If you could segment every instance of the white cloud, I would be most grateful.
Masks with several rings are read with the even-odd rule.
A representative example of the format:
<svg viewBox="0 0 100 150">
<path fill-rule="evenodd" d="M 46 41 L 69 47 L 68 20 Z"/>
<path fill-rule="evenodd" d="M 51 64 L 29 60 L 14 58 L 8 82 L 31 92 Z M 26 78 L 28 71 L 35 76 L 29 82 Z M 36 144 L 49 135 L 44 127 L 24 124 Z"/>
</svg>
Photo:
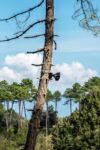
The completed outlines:
<svg viewBox="0 0 100 150">
<path fill-rule="evenodd" d="M 22 53 L 18 53 L 20 54 L 14 55 L 6 56 L 5 61 L 5 66 L 0 69 L 0 80 L 4 80 L 4 79 L 10 82 L 17 81 L 19 81 L 24 78 L 29 78 L 33 79 L 34 83 L 37 85 L 38 80 L 37 79 L 40 75 L 40 67 L 35 67 L 31 65 L 32 63 L 36 64 L 40 64 L 42 61 L 42 55 L 36 55 L 38 54 L 33 55 L 29 55 Z M 58 64 L 52 69 L 53 73 L 60 72 L 61 74 L 61 78 L 59 82 L 55 82 L 54 80 L 50 82 L 50 87 L 55 90 L 58 89 L 62 91 L 69 86 L 76 82 L 84 83 L 86 81 L 90 78 L 94 76 L 97 76 L 97 72 L 96 71 L 89 68 L 84 67 L 80 62 L 73 62 L 70 64 L 65 63 L 61 64 Z"/>
<path fill-rule="evenodd" d="M 6 80 L 10 82 L 13 81 L 19 81 L 20 77 L 21 79 L 21 74 L 17 72 L 16 71 L 11 69 L 7 67 L 4 67 L 0 69 L 0 80 Z"/>
<path fill-rule="evenodd" d="M 19 69 L 28 68 L 32 63 L 36 64 L 34 63 L 39 64 L 42 62 L 42 58 L 41 55 L 34 54 L 33 56 L 32 54 L 28 55 L 23 53 L 19 53 L 19 54 L 11 56 L 11 55 L 6 57 L 5 60 L 5 64 L 9 66 L 19 68 Z"/>
<path fill-rule="evenodd" d="M 80 62 L 73 62 L 70 64 L 65 63 L 61 65 L 59 65 L 59 64 L 55 66 L 56 67 L 51 70 L 55 71 L 56 72 L 54 73 L 59 72 L 61 73 L 61 77 L 59 82 L 51 83 L 52 88 L 54 83 L 56 90 L 59 89 L 62 91 L 66 89 L 65 88 L 69 87 L 70 86 L 76 82 L 78 82 L 82 84 L 90 78 L 94 76 L 97 76 L 97 72 L 96 71 L 89 68 L 85 68 Z"/>
<path fill-rule="evenodd" d="M 4 62 L 5 66 L 4 67 L 0 69 L 0 80 L 4 80 L 4 79 L 10 82 L 16 81 L 20 81 L 19 82 L 24 78 L 30 78 L 34 80 L 34 81 L 36 85 L 38 81 L 37 78 L 39 78 L 40 74 L 40 67 L 36 67 L 31 65 L 32 64 L 40 64 L 42 61 L 42 55 L 36 55 L 38 54 L 32 55 L 33 54 L 28 55 L 23 53 L 20 53 L 16 55 L 10 55 L 6 56 Z"/>
<path fill-rule="evenodd" d="M 35 79 L 40 76 L 40 67 L 36 67 L 31 65 L 32 64 L 41 64 L 42 60 L 42 55 L 33 54 L 35 55 L 30 54 L 28 55 L 23 53 L 19 53 L 19 54 L 10 56 L 6 56 L 5 61 L 5 65 L 6 65 L 10 68 L 11 68 L 15 71 L 19 72 L 21 76 L 20 80 L 23 78 L 28 78 L 28 77 L 32 79 Z M 36 83 L 36 80 L 35 81 Z"/>
</svg>

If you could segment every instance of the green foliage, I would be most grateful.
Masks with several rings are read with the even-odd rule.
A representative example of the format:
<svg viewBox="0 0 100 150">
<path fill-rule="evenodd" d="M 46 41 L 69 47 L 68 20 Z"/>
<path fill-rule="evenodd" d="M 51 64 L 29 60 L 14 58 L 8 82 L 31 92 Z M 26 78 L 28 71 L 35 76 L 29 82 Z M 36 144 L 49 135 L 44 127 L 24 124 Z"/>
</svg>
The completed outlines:
<svg viewBox="0 0 100 150">
<path fill-rule="evenodd" d="M 100 150 L 100 78 L 96 77 L 94 77 L 91 79 L 82 86 L 78 83 L 76 83 L 71 87 L 73 88 L 66 89 L 65 94 L 64 92 L 64 97 L 75 101 L 79 103 L 79 109 L 72 113 L 69 117 L 61 119 L 60 118 L 56 126 L 55 124 L 57 121 L 57 115 L 56 111 L 53 110 L 53 108 L 48 106 L 48 101 L 55 99 L 55 102 L 59 101 L 61 97 L 60 91 L 56 91 L 53 95 L 50 90 L 48 90 L 47 95 L 46 101 L 48 110 L 49 117 L 48 121 L 49 133 L 50 135 L 52 129 L 52 137 L 51 135 L 45 136 L 46 120 L 46 114 L 44 111 L 42 118 L 42 133 L 39 134 L 36 147 L 36 150 Z M 17 103 L 20 101 L 24 102 L 28 100 L 30 100 L 29 101 L 34 99 L 34 95 L 36 92 L 36 90 L 31 79 L 23 79 L 20 84 L 16 83 L 16 82 L 10 85 L 5 81 L 1 81 L 0 84 L 0 150 L 20 150 L 25 142 L 26 137 L 27 133 L 27 129 L 28 121 L 26 120 L 22 117 L 17 114 L 14 110 L 9 108 L 7 111 L 3 106 L 4 102 L 15 102 L 17 99 Z M 6 119 L 8 119 L 8 122 L 10 117 L 11 117 L 11 127 L 10 125 L 7 131 L 6 130 Z M 19 117 L 21 120 L 22 126 L 21 130 L 18 130 L 19 124 Z"/>
<path fill-rule="evenodd" d="M 85 90 L 89 90 L 96 86 L 99 87 L 100 87 L 100 78 L 98 77 L 94 77 L 90 79 L 89 79 L 87 83 L 86 81 L 84 88 Z"/>
<path fill-rule="evenodd" d="M 0 134 L 2 132 L 5 127 L 4 117 L 4 113 L 5 111 L 3 106 L 0 102 Z"/>
<path fill-rule="evenodd" d="M 54 110 L 52 106 L 49 106 L 48 108 L 48 112 L 49 116 L 48 119 L 48 123 L 49 131 L 53 126 L 54 125 L 55 125 L 57 121 L 57 114 Z M 45 129 L 46 127 L 46 112 L 43 112 L 40 125 L 42 129 Z"/>
<path fill-rule="evenodd" d="M 35 150 L 53 150 L 52 140 L 51 139 L 51 135 L 47 136 L 47 137 L 42 133 L 40 133 L 38 137 L 36 146 Z"/>
<path fill-rule="evenodd" d="M 5 110 L 4 109 L 4 105 L 3 107 L 2 103 L 0 103 L 0 114 L 4 112 Z"/>
<path fill-rule="evenodd" d="M 9 129 L 6 133 L 6 131 L 1 134 L 0 137 L 0 150 L 20 150 L 22 147 L 24 145 L 27 133 L 27 125 L 26 127 L 27 123 L 26 121 L 23 125 L 23 128 L 20 133 L 15 133 L 14 130 L 16 130 L 12 127 L 13 128 L 9 128 Z"/>
<path fill-rule="evenodd" d="M 33 82 L 31 80 L 27 79 L 23 79 L 21 83 L 19 84 L 14 82 L 11 86 L 11 90 L 15 98 L 16 99 L 21 101 L 31 99 L 33 95 L 34 94 L 30 91 L 33 90 Z M 35 88 L 34 89 L 35 91 Z"/>
<path fill-rule="evenodd" d="M 60 149 L 67 150 L 99 150 L 100 148 L 100 91 L 97 85 L 95 89 L 93 83 L 92 86 L 88 91 L 83 99 L 81 99 L 80 106 L 80 110 L 75 111 L 72 115 L 59 121 L 57 125 L 54 127 L 53 131 L 53 135 L 52 140 L 54 145 L 54 149 L 57 150 L 62 150 Z M 88 85 L 90 86 L 89 82 Z M 84 85 L 85 86 L 87 83 Z M 84 93 L 86 92 L 85 90 Z M 89 81 L 90 83 L 90 80 Z"/>
<path fill-rule="evenodd" d="M 3 103 L 3 101 L 13 100 L 14 96 L 13 98 L 13 93 L 12 93 L 10 88 L 11 88 L 9 84 L 4 80 L 5 81 L 1 81 L 0 84 L 0 99 Z"/>
<path fill-rule="evenodd" d="M 55 91 L 53 94 L 53 99 L 55 103 L 55 110 L 57 113 L 57 104 L 61 99 L 61 95 L 60 91 Z"/>
<path fill-rule="evenodd" d="M 50 90 L 49 89 L 47 90 L 46 101 L 48 102 L 53 99 L 53 96 Z"/>
<path fill-rule="evenodd" d="M 63 96 L 66 98 L 72 99 L 76 102 L 81 102 L 79 101 L 83 98 L 82 94 L 83 96 L 83 91 L 81 85 L 78 83 L 74 83 L 76 84 L 73 84 L 72 88 L 67 88 L 64 93 Z"/>
<path fill-rule="evenodd" d="M 60 91 L 55 91 L 53 95 L 53 99 L 57 101 L 60 101 L 61 99 L 61 95 Z"/>
<path fill-rule="evenodd" d="M 0 138 L 2 142 L 2 146 L 0 146 L 0 150 L 18 150 L 22 147 L 20 145 L 24 144 L 25 142 L 27 131 L 27 129 L 28 121 L 23 118 L 22 115 L 23 109 L 26 110 L 24 101 L 31 100 L 33 100 L 33 97 L 36 91 L 36 90 L 33 84 L 32 80 L 28 79 L 24 79 L 19 83 L 14 82 L 11 84 L 7 83 L 7 81 L 0 81 Z M 14 111 L 13 106 L 16 101 L 20 106 L 19 105 L 20 111 L 20 113 L 18 114 Z M 20 123 L 22 126 L 22 127 L 19 133 L 19 129 Z M 22 106 L 21 108 L 21 104 L 23 104 L 24 103 L 23 108 Z M 9 104 L 10 102 L 11 106 Z M 22 101 L 23 103 L 21 103 Z"/>
<path fill-rule="evenodd" d="M 36 95 L 36 91 L 37 91 L 34 85 L 33 86 L 33 81 L 30 79 L 24 79 L 20 82 L 22 83 L 20 84 L 22 87 L 23 88 L 26 90 L 27 98 L 28 101 L 32 101 L 35 97 Z"/>
</svg>

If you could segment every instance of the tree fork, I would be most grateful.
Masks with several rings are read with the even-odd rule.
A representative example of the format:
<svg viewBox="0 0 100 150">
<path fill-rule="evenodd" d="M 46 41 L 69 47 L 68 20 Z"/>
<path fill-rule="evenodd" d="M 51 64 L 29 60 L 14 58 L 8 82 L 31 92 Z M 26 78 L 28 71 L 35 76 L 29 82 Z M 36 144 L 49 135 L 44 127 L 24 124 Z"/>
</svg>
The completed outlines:
<svg viewBox="0 0 100 150">
<path fill-rule="evenodd" d="M 54 0 L 46 0 L 46 14 L 45 31 L 45 40 L 44 51 L 43 64 L 42 66 L 40 80 L 37 94 L 36 101 L 37 99 L 36 104 L 32 113 L 32 116 L 29 124 L 29 128 L 27 136 L 26 143 L 24 149 L 25 150 L 35 150 L 37 136 L 39 132 L 41 116 L 42 115 L 43 107 L 45 102 L 47 91 L 48 84 L 49 78 L 49 74 L 51 69 L 52 59 L 53 43 L 54 27 Z"/>
</svg>

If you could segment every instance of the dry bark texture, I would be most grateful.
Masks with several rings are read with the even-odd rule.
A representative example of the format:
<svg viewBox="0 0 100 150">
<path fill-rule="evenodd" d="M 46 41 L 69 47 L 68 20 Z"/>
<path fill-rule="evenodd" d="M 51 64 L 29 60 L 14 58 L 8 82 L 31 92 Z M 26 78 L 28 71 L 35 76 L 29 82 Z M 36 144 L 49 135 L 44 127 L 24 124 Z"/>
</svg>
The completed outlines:
<svg viewBox="0 0 100 150">
<path fill-rule="evenodd" d="M 32 115 L 32 117 L 29 124 L 29 129 L 26 142 L 24 149 L 25 150 L 35 150 L 36 141 L 40 126 L 40 122 L 43 109 L 44 104 L 45 102 L 47 91 L 48 84 L 49 78 L 48 79 L 52 64 L 52 59 L 53 43 L 54 27 L 54 0 L 46 0 L 46 15 L 45 32 L 45 38 L 44 53 L 43 62 L 42 66 L 40 80 L 37 94 L 36 101 L 37 99 Z"/>
</svg>

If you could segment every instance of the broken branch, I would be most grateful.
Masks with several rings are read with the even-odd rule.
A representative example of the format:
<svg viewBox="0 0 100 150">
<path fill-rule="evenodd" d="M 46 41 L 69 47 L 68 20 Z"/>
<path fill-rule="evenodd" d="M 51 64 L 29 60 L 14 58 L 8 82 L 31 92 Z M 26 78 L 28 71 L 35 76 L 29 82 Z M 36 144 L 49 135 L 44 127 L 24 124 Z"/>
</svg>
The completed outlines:
<svg viewBox="0 0 100 150">
<path fill-rule="evenodd" d="M 57 50 L 57 44 L 55 40 L 53 40 L 55 46 L 55 50 Z"/>
<path fill-rule="evenodd" d="M 42 52 L 44 51 L 44 47 L 43 49 L 40 49 L 36 51 L 32 52 L 27 52 L 27 54 L 33 54 L 37 53 Z"/>
<path fill-rule="evenodd" d="M 28 32 L 26 31 L 28 31 L 36 25 L 42 23 L 43 23 L 47 20 L 40 20 L 38 21 L 37 21 L 34 23 L 30 25 L 23 31 L 18 32 L 20 33 L 20 34 L 11 38 L 7 38 L 3 40 L 0 40 L 0 42 L 4 42 L 13 40 L 17 39 L 22 36 L 26 33 Z"/>
<path fill-rule="evenodd" d="M 44 64 L 32 64 L 32 66 L 34 66 L 39 67 L 43 65 Z"/>
<path fill-rule="evenodd" d="M 26 39 L 33 38 L 37 38 L 43 36 L 45 36 L 45 34 L 37 34 L 39 35 L 31 36 L 23 37 Z"/>
<path fill-rule="evenodd" d="M 44 3 L 44 0 L 42 0 L 39 4 L 33 7 L 28 9 L 28 10 L 23 11 L 12 16 L 4 19 L 0 19 L 0 21 L 6 21 L 6 22 L 12 19 L 14 19 L 19 16 L 25 14 L 29 12 L 29 13 L 39 7 Z"/>
<path fill-rule="evenodd" d="M 39 37 L 47 35 L 45 34 L 39 34 L 37 35 L 24 37 L 25 39 L 34 38 L 38 38 Z M 54 35 L 51 37 L 60 37 L 58 35 Z"/>
</svg>

